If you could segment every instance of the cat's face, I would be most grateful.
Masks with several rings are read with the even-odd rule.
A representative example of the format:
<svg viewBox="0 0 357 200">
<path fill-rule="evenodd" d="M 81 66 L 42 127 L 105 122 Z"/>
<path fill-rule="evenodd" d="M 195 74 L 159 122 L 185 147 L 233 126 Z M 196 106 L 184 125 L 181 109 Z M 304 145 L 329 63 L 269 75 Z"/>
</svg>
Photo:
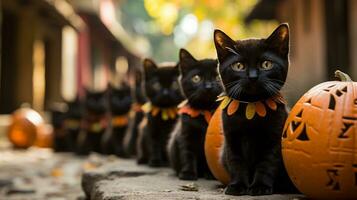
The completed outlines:
<svg viewBox="0 0 357 200">
<path fill-rule="evenodd" d="M 274 95 L 277 94 L 284 84 L 287 76 L 289 61 L 289 28 L 287 24 L 281 24 L 267 39 L 251 39 L 234 41 L 224 33 L 222 31 L 216 30 L 214 34 L 214 39 L 219 61 L 219 71 L 226 93 L 233 98 L 244 101 L 255 101 L 265 99 Z"/>
<path fill-rule="evenodd" d="M 177 65 L 173 64 L 169 64 L 162 66 L 158 67 L 153 61 L 149 59 L 144 59 L 144 87 L 146 96 L 150 101 L 154 105 L 161 107 L 169 107 L 174 106 L 180 103 L 183 98 L 181 94 L 178 82 L 178 74 L 179 74 Z"/>
<path fill-rule="evenodd" d="M 115 114 L 126 114 L 130 109 L 132 103 L 131 90 L 128 84 L 124 83 L 123 83 L 118 87 L 110 86 L 110 108 L 112 113 Z"/>
<path fill-rule="evenodd" d="M 108 104 L 106 91 L 97 92 L 87 91 L 86 98 L 86 109 L 91 112 L 98 114 L 102 114 L 106 112 L 108 107 Z"/>
<path fill-rule="evenodd" d="M 66 113 L 66 118 L 76 119 L 80 119 L 82 116 L 82 111 L 83 113 L 82 107 L 82 103 L 78 97 L 72 101 L 66 102 L 68 109 Z"/>
<path fill-rule="evenodd" d="M 187 51 L 181 48 L 180 53 L 180 85 L 183 92 L 185 96 L 189 101 L 190 104 L 196 108 L 207 109 L 212 108 L 215 104 L 217 97 L 222 91 L 220 80 L 217 70 L 217 61 L 212 59 L 197 60 Z"/>
</svg>

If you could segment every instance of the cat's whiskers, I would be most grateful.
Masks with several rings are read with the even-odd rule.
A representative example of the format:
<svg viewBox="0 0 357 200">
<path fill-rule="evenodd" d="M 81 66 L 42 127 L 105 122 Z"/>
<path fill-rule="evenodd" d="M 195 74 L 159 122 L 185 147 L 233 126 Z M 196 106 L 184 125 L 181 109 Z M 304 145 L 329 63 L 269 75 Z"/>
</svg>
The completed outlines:
<svg viewBox="0 0 357 200">
<path fill-rule="evenodd" d="M 278 94 L 280 90 L 280 88 L 278 84 L 268 80 L 264 80 L 263 82 L 263 86 L 265 89 L 269 94 L 270 95 L 272 96 Z"/>
<path fill-rule="evenodd" d="M 240 96 L 241 92 L 243 91 L 243 87 L 239 84 L 235 84 L 237 85 L 232 86 L 228 92 L 228 95 L 231 96 L 236 97 L 236 98 Z"/>
</svg>

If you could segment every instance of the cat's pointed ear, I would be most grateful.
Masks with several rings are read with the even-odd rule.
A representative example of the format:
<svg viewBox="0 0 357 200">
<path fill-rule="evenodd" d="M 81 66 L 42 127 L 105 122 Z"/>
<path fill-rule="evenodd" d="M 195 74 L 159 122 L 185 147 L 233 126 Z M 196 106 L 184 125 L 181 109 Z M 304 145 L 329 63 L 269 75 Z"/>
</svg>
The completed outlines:
<svg viewBox="0 0 357 200">
<path fill-rule="evenodd" d="M 188 51 L 184 49 L 180 49 L 179 56 L 179 67 L 181 72 L 184 72 L 197 62 L 197 61 Z"/>
<path fill-rule="evenodd" d="M 232 39 L 230 37 L 220 30 L 217 30 L 217 28 L 214 32 L 214 41 L 217 53 L 218 60 L 221 62 L 229 55 L 233 53 L 231 51 L 234 49 L 235 41 Z"/>
<path fill-rule="evenodd" d="M 275 51 L 280 55 L 286 57 L 288 56 L 289 52 L 289 25 L 286 23 L 282 23 L 284 24 L 279 25 L 274 31 L 266 40 L 266 41 L 270 48 L 271 48 Z"/>
<path fill-rule="evenodd" d="M 157 67 L 156 63 L 152 60 L 148 58 L 145 58 L 143 62 L 144 74 L 147 75 L 149 74 L 156 69 L 157 69 Z"/>
</svg>

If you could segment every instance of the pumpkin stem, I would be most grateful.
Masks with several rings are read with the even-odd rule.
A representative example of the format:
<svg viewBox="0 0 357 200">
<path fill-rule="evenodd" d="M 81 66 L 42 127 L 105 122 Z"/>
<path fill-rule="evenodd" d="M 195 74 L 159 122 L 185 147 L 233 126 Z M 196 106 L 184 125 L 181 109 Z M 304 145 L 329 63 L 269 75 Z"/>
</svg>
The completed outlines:
<svg viewBox="0 0 357 200">
<path fill-rule="evenodd" d="M 335 77 L 339 79 L 340 81 L 347 82 L 352 82 L 352 80 L 349 75 L 339 70 L 336 70 L 335 73 Z"/>
</svg>

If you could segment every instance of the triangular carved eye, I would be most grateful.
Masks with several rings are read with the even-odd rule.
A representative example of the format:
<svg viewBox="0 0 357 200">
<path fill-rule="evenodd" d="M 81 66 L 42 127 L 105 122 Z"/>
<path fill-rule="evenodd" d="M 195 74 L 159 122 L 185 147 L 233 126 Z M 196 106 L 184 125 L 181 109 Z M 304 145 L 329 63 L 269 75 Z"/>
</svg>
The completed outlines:
<svg viewBox="0 0 357 200">
<path fill-rule="evenodd" d="M 300 110 L 300 111 L 296 116 L 300 118 L 302 117 L 302 114 L 303 110 Z"/>
<path fill-rule="evenodd" d="M 334 96 L 330 94 L 329 104 L 328 109 L 332 110 L 336 109 L 335 108 L 336 101 Z"/>
<path fill-rule="evenodd" d="M 302 125 L 304 126 L 302 130 L 299 135 L 298 135 L 296 139 L 299 140 L 304 141 L 308 141 L 309 139 L 308 134 L 307 136 L 306 124 Z"/>
<path fill-rule="evenodd" d="M 345 92 L 346 94 L 347 90 L 347 86 L 345 86 L 341 91 Z"/>
<path fill-rule="evenodd" d="M 305 103 L 311 104 L 311 100 L 313 99 L 309 98 Z"/>
<path fill-rule="evenodd" d="M 343 94 L 340 90 L 336 90 L 336 95 L 339 97 Z"/>
<path fill-rule="evenodd" d="M 292 121 L 291 123 L 293 131 L 294 131 L 298 128 L 301 123 L 302 122 Z"/>
</svg>

